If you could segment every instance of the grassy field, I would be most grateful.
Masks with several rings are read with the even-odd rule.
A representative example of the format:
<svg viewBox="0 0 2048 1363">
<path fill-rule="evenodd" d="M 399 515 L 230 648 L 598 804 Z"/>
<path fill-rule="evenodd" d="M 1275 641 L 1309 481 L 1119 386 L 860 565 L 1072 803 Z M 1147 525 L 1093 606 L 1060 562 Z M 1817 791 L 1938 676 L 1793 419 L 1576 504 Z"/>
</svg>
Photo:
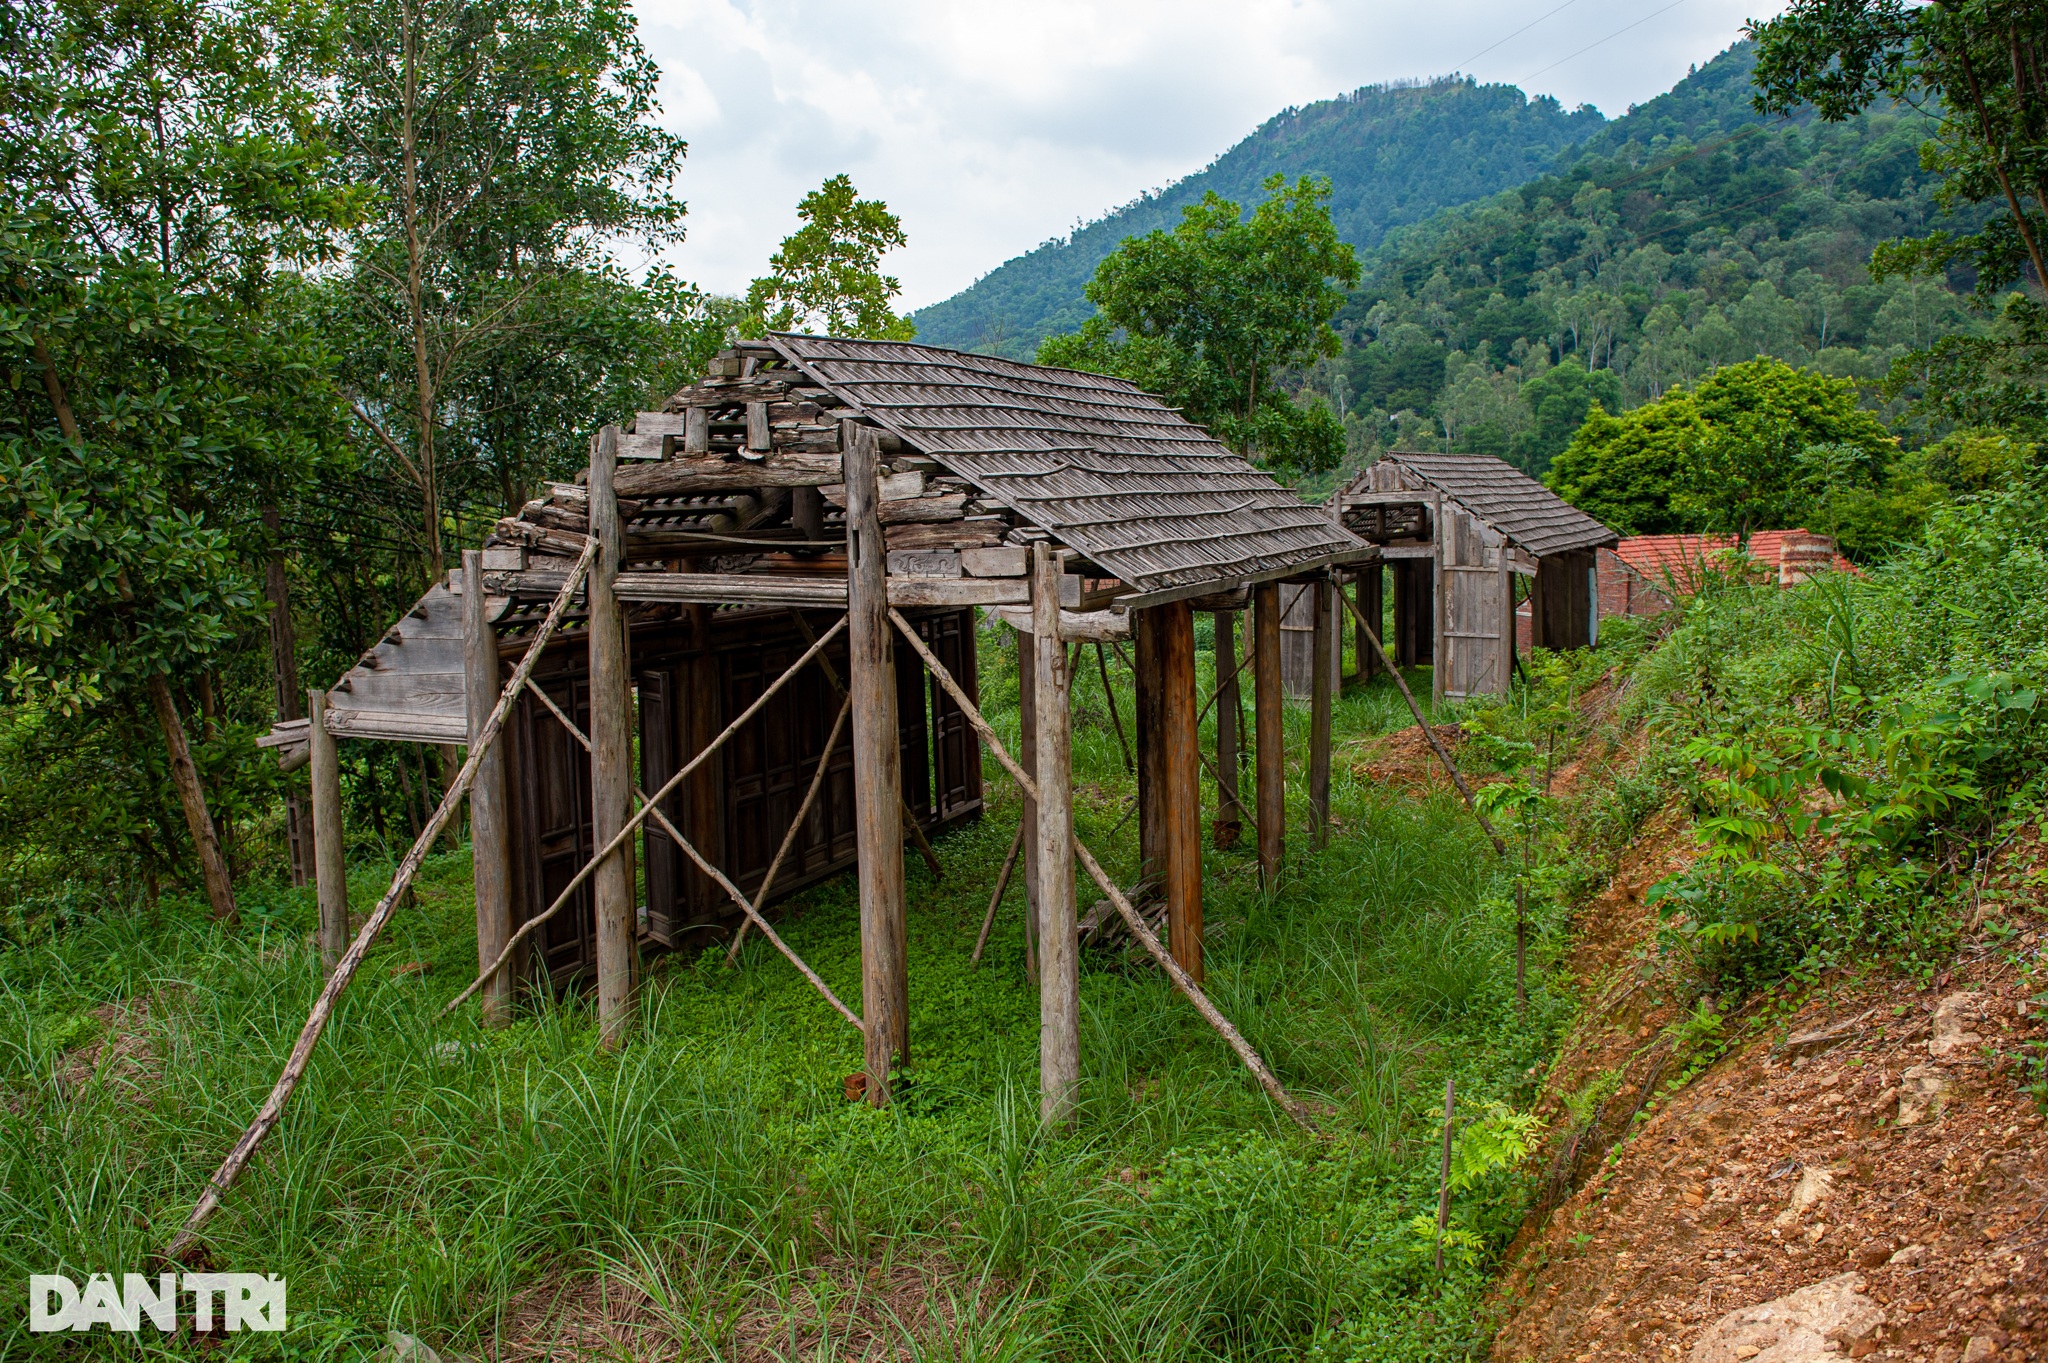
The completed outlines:
<svg viewBox="0 0 2048 1363">
<path fill-rule="evenodd" d="M 1321 1139 L 1300 1135 L 1151 965 L 1101 951 L 1083 956 L 1082 1118 L 1070 1134 L 1036 1128 L 1036 993 L 1024 978 L 1021 895 L 1013 889 L 981 969 L 969 967 L 973 935 L 1016 821 L 1016 797 L 990 760 L 988 817 L 939 841 L 943 882 L 910 858 L 911 1072 L 893 1109 L 845 1102 L 842 1081 L 861 1066 L 860 1037 L 757 937 L 729 970 L 722 951 L 650 962 L 640 1036 L 619 1055 L 600 1054 L 584 1001 L 536 1006 L 502 1032 L 436 1013 L 474 972 L 467 857 L 437 858 L 348 996 L 289 1112 L 210 1228 L 218 1269 L 280 1273 L 290 1281 L 290 1332 L 213 1340 L 28 1336 L 23 1313 L 0 1322 L 4 1356 L 369 1357 L 396 1328 L 453 1357 L 525 1357 L 583 1346 L 598 1358 L 1460 1359 L 1483 1340 L 1487 1257 L 1520 1205 L 1512 1177 L 1484 1180 L 1458 1200 L 1461 1245 L 1440 1277 L 1411 1218 L 1434 1213 L 1443 1080 L 1456 1076 L 1464 1112 L 1527 1102 L 1567 1003 L 1546 972 L 1561 926 L 1544 916 L 1528 1016 L 1514 1002 L 1509 877 L 1453 799 L 1376 787 L 1353 776 L 1345 745 L 1410 722 L 1387 682 L 1346 692 L 1337 710 L 1336 838 L 1311 855 L 1299 763 L 1291 764 L 1287 871 L 1270 895 L 1258 889 L 1248 848 L 1207 854 L 1208 972 L 1213 999 L 1320 1115 Z M 144 1270 L 274 1078 L 319 983 L 309 893 L 252 885 L 239 932 L 213 930 L 189 903 L 107 911 L 46 944 L 0 956 L 0 1279 Z M 1079 830 L 1126 879 L 1135 860 L 1134 791 L 1092 665 L 1077 686 L 1075 756 Z M 847 878 L 791 904 L 784 933 L 843 998 L 858 999 L 857 903 Z M 985 647 L 982 690 L 991 715 L 1015 731 L 1014 653 Z M 366 846 L 355 864 L 353 896 L 365 908 L 388 881 L 389 859 Z M 1306 755 L 1307 709 L 1288 707 L 1290 756 Z"/>
</svg>

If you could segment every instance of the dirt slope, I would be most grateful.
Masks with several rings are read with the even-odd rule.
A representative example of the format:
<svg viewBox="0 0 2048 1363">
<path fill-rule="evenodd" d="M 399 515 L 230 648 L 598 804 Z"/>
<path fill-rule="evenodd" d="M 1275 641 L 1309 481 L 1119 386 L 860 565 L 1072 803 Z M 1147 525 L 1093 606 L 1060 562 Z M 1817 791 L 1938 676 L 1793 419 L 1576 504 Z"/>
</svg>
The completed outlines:
<svg viewBox="0 0 2048 1363">
<path fill-rule="evenodd" d="M 1677 1068 L 1664 1027 L 1681 1014 L 1678 992 L 1649 969 L 1653 916 L 1641 907 L 1641 891 L 1685 854 L 1683 830 L 1663 816 L 1651 822 L 1611 887 L 1581 916 L 1578 967 L 1591 1007 L 1555 1067 L 1547 1108 L 1555 1123 L 1545 1207 L 1518 1240 L 1496 1302 L 1503 1323 L 1492 1354 L 1497 1360 L 1688 1359 L 1695 1363 L 1779 1363 L 1839 1357 L 1927 1360 L 2048 1359 L 2048 1138 L 2034 1097 L 2020 1088 L 2040 1079 L 2042 992 L 2043 916 L 2025 891 L 1985 920 L 1953 969 L 1923 986 L 1877 968 L 1827 981 L 1784 1014 L 1731 1020 L 1743 1043 L 1662 1102 L 1643 1102 Z M 1858 1303 L 1853 1323 L 1779 1336 L 1726 1317 L 1808 1288 Z M 1563 1100 L 1606 1073 L 1606 1098 L 1574 1121 Z M 2037 875 L 2008 877 L 2029 890 Z"/>
</svg>

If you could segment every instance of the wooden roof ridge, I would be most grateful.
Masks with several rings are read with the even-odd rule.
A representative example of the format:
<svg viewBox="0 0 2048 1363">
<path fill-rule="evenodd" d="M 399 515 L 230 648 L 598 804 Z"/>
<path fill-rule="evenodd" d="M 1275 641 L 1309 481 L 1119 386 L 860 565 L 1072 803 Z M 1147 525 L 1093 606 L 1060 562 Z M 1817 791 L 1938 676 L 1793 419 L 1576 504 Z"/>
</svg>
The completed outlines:
<svg viewBox="0 0 2048 1363">
<path fill-rule="evenodd" d="M 1620 534 L 1567 502 L 1529 474 L 1493 456 L 1473 453 L 1389 450 L 1380 457 L 1418 477 L 1520 547 L 1539 556 L 1585 549 L 1611 547 L 1620 541 Z M 1368 474 L 1362 470 L 1351 486 L 1362 485 Z"/>
</svg>

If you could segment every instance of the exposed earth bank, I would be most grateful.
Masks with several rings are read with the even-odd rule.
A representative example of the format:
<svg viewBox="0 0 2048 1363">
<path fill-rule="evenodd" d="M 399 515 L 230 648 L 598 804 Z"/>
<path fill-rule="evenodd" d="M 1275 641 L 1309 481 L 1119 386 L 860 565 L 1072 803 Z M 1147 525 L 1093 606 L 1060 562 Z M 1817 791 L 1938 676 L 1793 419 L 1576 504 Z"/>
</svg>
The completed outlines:
<svg viewBox="0 0 2048 1363">
<path fill-rule="evenodd" d="M 2045 986 L 2038 840 L 2029 837 L 1986 884 L 1978 921 L 1951 968 L 1925 981 L 1878 963 L 1836 973 L 1803 991 L 1754 998 L 1724 1021 L 1725 1050 L 1710 1064 L 1687 1059 L 1713 1053 L 1680 1026 L 1698 1002 L 1658 969 L 1646 888 L 1685 857 L 1691 839 L 1668 812 L 1646 826 L 1613 882 L 1580 917 L 1576 968 L 1590 1004 L 1551 1074 L 1543 1110 L 1551 1125 L 1543 1197 L 1515 1245 L 1495 1300 L 1501 1322 L 1493 1358 L 1538 1363 L 1609 1359 L 1782 1363 L 1850 1357 L 1949 1363 L 2048 1358 L 2048 1136 L 2042 1124 Z"/>
</svg>

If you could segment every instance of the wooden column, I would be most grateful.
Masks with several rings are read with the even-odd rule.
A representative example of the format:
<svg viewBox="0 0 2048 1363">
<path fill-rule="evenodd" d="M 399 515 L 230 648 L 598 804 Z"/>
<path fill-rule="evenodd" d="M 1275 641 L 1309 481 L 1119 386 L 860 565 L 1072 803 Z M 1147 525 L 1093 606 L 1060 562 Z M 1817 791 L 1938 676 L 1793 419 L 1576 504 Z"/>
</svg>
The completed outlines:
<svg viewBox="0 0 2048 1363">
<path fill-rule="evenodd" d="M 1239 784 L 1241 741 L 1239 731 L 1240 711 L 1237 651 L 1235 637 L 1236 611 L 1216 611 L 1212 616 L 1214 636 L 1215 676 L 1217 812 L 1212 825 L 1212 841 L 1219 850 L 1236 845 L 1242 830 Z"/>
<path fill-rule="evenodd" d="M 1203 980 L 1203 925 L 1200 799 L 1199 698 L 1196 677 L 1193 611 L 1185 601 L 1153 607 L 1138 614 L 1155 617 L 1154 629 L 1161 675 L 1159 723 L 1154 735 L 1160 754 L 1158 777 L 1161 826 L 1159 875 L 1166 902 L 1171 954 L 1197 984 Z"/>
<path fill-rule="evenodd" d="M 624 537 L 613 486 L 619 430 L 607 425 L 599 435 L 589 469 L 589 526 L 600 547 L 588 575 L 591 777 L 593 844 L 601 848 L 619 833 L 629 817 L 634 782 L 632 769 L 633 721 L 624 613 L 613 587 L 623 563 Z M 600 1040 L 607 1049 L 624 1043 L 631 1026 L 637 961 L 637 929 L 630 858 L 624 844 L 598 867 L 592 878 Z"/>
<path fill-rule="evenodd" d="M 1140 869 L 1140 888 L 1133 897 L 1142 900 L 1160 889 L 1165 866 L 1167 762 L 1162 730 L 1165 687 L 1164 632 L 1168 619 L 1166 613 L 1151 607 L 1130 612 L 1134 660 L 1135 734 L 1137 768 Z"/>
<path fill-rule="evenodd" d="M 469 794 L 479 971 L 496 960 L 512 934 L 512 884 L 504 743 L 495 741 L 478 761 Z M 470 743 L 473 747 L 500 694 L 500 667 L 496 635 L 486 615 L 480 550 L 463 551 L 462 606 L 467 719 Z M 500 1026 L 509 1020 L 517 973 L 509 969 L 497 972 L 479 993 L 485 1025 Z"/>
<path fill-rule="evenodd" d="M 1327 842 L 1330 811 L 1332 717 L 1337 660 L 1337 622 L 1333 614 L 1336 586 L 1326 577 L 1317 581 L 1314 587 L 1315 620 L 1313 642 L 1312 723 L 1310 745 L 1310 791 L 1312 844 L 1319 849 Z"/>
<path fill-rule="evenodd" d="M 1256 812 L 1259 869 L 1262 883 L 1272 885 L 1284 854 L 1284 750 L 1280 648 L 1280 608 L 1278 584 L 1266 581 L 1253 590 L 1254 722 L 1256 753 Z"/>
<path fill-rule="evenodd" d="M 315 873 L 318 914 L 317 937 L 324 971 L 331 972 L 346 949 L 349 933 L 349 915 L 342 806 L 339 780 L 337 740 L 325 727 L 326 701 L 325 692 L 315 689 L 308 693 L 310 776 Z"/>
<path fill-rule="evenodd" d="M 1078 1014 L 1078 945 L 1076 924 L 1070 754 L 1071 726 L 1067 656 L 1059 625 L 1059 565 L 1049 544 L 1035 544 L 1032 582 L 1034 683 L 1038 800 L 1036 834 L 1040 883 L 1041 1118 L 1048 1125 L 1065 1124 L 1072 1116 L 1079 1071 Z"/>
<path fill-rule="evenodd" d="M 1447 667 L 1444 638 L 1447 586 L 1444 573 L 1446 528 L 1443 523 L 1441 493 L 1433 493 L 1431 517 L 1432 537 L 1432 612 L 1431 616 L 1432 718 L 1434 723 L 1434 707 L 1443 701 Z"/>
<path fill-rule="evenodd" d="M 892 1072 L 908 1063 L 906 927 L 902 778 L 891 623 L 888 618 L 885 542 L 879 519 L 879 443 L 872 429 L 849 422 L 842 424 L 849 584 L 848 634 L 856 813 L 867 1097 L 875 1106 L 888 1103 Z"/>
<path fill-rule="evenodd" d="M 1373 637 L 1379 638 L 1384 606 L 1383 596 L 1385 571 L 1381 564 L 1374 563 L 1361 570 L 1357 585 L 1357 604 L 1364 619 L 1374 622 Z M 1381 670 L 1377 653 L 1367 641 L 1365 624 L 1355 621 L 1355 644 L 1361 678 L 1369 680 Z"/>
<path fill-rule="evenodd" d="M 1040 931 L 1037 819 L 1037 803 L 1027 795 L 1022 797 L 1020 817 L 1025 833 L 1022 846 L 1026 899 L 1026 977 L 1035 983 L 1038 978 L 1035 953 Z M 1036 747 L 1035 677 L 1036 671 L 1034 636 L 1020 631 L 1017 635 L 1020 723 L 1021 731 L 1019 761 L 1025 772 L 1035 781 L 1037 776 Z"/>
</svg>

